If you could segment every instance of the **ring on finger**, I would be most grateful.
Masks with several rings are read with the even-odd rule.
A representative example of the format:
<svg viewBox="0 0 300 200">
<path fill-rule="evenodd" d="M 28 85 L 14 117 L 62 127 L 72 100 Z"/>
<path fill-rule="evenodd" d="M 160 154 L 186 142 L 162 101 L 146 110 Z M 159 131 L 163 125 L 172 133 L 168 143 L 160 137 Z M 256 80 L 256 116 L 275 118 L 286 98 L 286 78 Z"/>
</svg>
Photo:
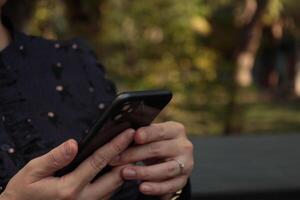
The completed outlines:
<svg viewBox="0 0 300 200">
<path fill-rule="evenodd" d="M 184 163 L 177 159 L 171 159 L 173 160 L 177 163 L 180 170 L 180 174 L 183 174 L 184 173 L 184 169 L 185 167 Z"/>
</svg>

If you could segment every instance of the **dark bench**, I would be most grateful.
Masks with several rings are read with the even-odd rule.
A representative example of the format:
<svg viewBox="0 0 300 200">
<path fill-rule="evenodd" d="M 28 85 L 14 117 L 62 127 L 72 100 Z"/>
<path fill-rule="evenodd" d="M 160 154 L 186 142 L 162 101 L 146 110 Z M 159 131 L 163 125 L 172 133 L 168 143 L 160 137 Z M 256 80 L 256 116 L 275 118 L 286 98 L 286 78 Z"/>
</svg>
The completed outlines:
<svg viewBox="0 0 300 200">
<path fill-rule="evenodd" d="M 209 137 L 195 137 L 191 138 L 195 149 L 195 169 L 191 177 L 193 198 L 202 200 L 205 199 L 244 199 L 250 200 L 287 199 L 300 199 L 300 134 L 284 134 L 280 135 L 251 136 Z"/>
</svg>

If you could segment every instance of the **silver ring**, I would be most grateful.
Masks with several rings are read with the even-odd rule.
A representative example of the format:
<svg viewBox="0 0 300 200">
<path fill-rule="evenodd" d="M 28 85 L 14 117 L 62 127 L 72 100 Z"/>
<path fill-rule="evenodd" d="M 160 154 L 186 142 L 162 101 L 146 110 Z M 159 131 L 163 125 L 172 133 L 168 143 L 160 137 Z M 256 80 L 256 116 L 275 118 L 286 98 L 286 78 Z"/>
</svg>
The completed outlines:
<svg viewBox="0 0 300 200">
<path fill-rule="evenodd" d="M 184 163 L 176 159 L 171 159 L 173 160 L 177 163 L 180 169 L 180 174 L 183 174 L 185 165 L 184 164 Z"/>
</svg>

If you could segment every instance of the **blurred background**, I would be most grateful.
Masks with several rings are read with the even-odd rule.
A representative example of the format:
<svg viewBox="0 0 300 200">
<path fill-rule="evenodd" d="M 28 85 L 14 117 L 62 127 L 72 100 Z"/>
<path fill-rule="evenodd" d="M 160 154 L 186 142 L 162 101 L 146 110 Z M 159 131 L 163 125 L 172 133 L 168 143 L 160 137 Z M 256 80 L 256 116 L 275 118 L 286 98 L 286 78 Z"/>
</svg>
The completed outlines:
<svg viewBox="0 0 300 200">
<path fill-rule="evenodd" d="M 131 0 L 33 0 L 27 1 L 9 0 L 5 9 L 6 14 L 11 16 L 17 27 L 28 33 L 52 39 L 69 39 L 73 37 L 81 37 L 86 39 L 107 69 L 109 77 L 115 81 L 120 91 L 127 90 L 136 90 L 154 88 L 170 88 L 176 94 L 172 104 L 161 118 L 165 120 L 171 119 L 184 122 L 190 135 L 217 135 L 275 133 L 286 133 L 300 131 L 300 103 L 299 99 L 300 93 L 300 31 L 298 23 L 300 23 L 300 3 L 296 0 L 245 0 L 241 1 L 229 0 L 153 0 L 149 1 Z"/>
<path fill-rule="evenodd" d="M 114 81 L 120 91 L 159 88 L 170 88 L 175 94 L 171 105 L 160 116 L 160 120 L 175 120 L 184 123 L 195 147 L 195 169 L 191 179 L 194 199 L 238 199 L 273 200 L 300 199 L 300 144 L 300 60 L 300 2 L 295 0 L 122 0 L 8 0 L 4 10 L 18 28 L 26 33 L 59 40 L 83 37 L 98 56 L 99 60 L 106 66 L 108 77 Z"/>
</svg>

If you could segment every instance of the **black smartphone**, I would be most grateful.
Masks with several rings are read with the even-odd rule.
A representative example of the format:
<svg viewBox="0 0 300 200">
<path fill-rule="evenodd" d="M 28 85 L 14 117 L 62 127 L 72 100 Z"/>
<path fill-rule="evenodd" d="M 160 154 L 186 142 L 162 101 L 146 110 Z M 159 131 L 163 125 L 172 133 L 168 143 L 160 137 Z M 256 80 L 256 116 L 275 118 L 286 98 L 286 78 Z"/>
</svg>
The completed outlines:
<svg viewBox="0 0 300 200">
<path fill-rule="evenodd" d="M 163 108 L 169 103 L 172 97 L 172 93 L 167 90 L 150 90 L 146 91 L 123 92 L 119 94 L 112 103 L 99 118 L 90 129 L 88 134 L 79 143 L 79 148 L 78 153 L 74 160 L 67 166 L 56 173 L 56 176 L 62 176 L 72 171 L 83 161 L 91 155 L 95 151 L 102 146 L 107 143 L 119 134 L 129 128 L 137 129 L 141 127 L 150 125 Z M 109 167 L 104 170 L 102 170 L 98 176 L 108 171 Z"/>
</svg>

